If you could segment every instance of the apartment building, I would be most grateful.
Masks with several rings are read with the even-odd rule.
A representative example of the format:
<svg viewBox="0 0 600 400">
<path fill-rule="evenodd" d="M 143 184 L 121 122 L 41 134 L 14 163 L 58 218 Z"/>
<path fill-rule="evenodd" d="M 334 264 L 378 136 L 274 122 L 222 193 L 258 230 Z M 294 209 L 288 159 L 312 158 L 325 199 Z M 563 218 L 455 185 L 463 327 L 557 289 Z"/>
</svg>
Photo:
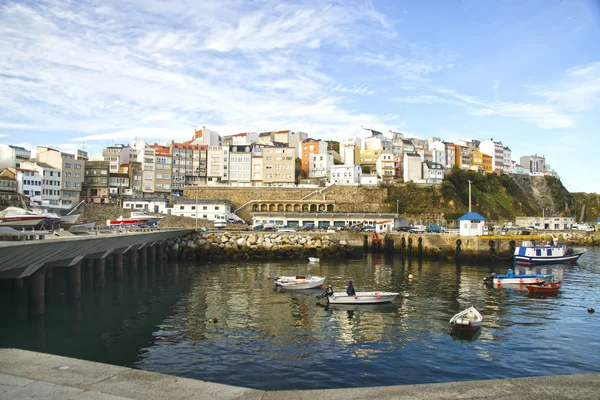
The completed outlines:
<svg viewBox="0 0 600 400">
<path fill-rule="evenodd" d="M 61 173 L 59 169 L 42 162 L 26 161 L 22 163 L 23 168 L 37 171 L 42 179 L 42 191 L 41 206 L 51 208 L 59 208 L 61 204 Z"/>
<path fill-rule="evenodd" d="M 229 183 L 230 174 L 229 173 L 229 155 L 230 157 L 229 147 L 221 146 L 208 146 L 207 151 L 207 172 L 206 185 L 213 186 L 225 185 Z"/>
<path fill-rule="evenodd" d="M 258 144 L 263 145 L 269 145 L 274 141 L 273 138 L 273 133 L 275 132 L 261 132 L 263 133 L 259 133 L 259 135 Z"/>
<path fill-rule="evenodd" d="M 304 173 L 305 177 L 308 177 L 310 173 L 310 160 L 312 155 L 321 155 L 325 156 L 327 153 L 327 143 L 318 139 L 313 139 L 309 138 L 302 142 L 301 168 Z"/>
<path fill-rule="evenodd" d="M 290 134 L 290 130 L 282 130 L 273 133 L 273 141 L 279 143 L 286 144 L 284 145 L 289 145 Z"/>
<path fill-rule="evenodd" d="M 295 149 L 287 146 L 264 146 L 262 150 L 263 154 L 263 186 L 295 186 Z M 325 144 L 325 152 L 326 150 L 326 142 Z"/>
<path fill-rule="evenodd" d="M 361 150 L 360 153 L 360 157 L 359 164 L 362 166 L 369 166 L 373 168 L 374 170 L 376 167 L 377 161 L 381 155 L 382 154 L 382 150 L 376 149 L 372 150 Z"/>
<path fill-rule="evenodd" d="M 204 145 L 198 145 L 192 144 L 192 140 L 182 143 L 176 143 L 172 140 L 171 147 L 171 153 L 173 162 L 172 171 L 172 191 L 177 194 L 182 195 L 185 186 L 195 186 L 206 183 L 207 169 L 207 150 L 208 146 Z"/>
<path fill-rule="evenodd" d="M 302 154 L 302 142 L 307 139 L 308 139 L 308 134 L 304 132 L 290 132 L 288 136 L 288 146 L 292 147 L 296 149 L 295 156 L 295 158 L 301 158 Z"/>
<path fill-rule="evenodd" d="M 349 165 L 355 165 L 360 163 L 361 138 L 344 138 L 340 144 L 340 152 L 342 163 Z"/>
<path fill-rule="evenodd" d="M 102 154 L 103 160 L 110 162 L 109 171 L 111 173 L 119 173 L 119 169 L 121 165 L 131 163 L 129 162 L 137 160 L 138 149 L 122 144 L 116 144 L 111 146 L 110 146 L 103 149 Z"/>
<path fill-rule="evenodd" d="M 378 158 L 376 162 L 376 170 L 377 174 L 381 179 L 382 181 L 387 183 L 395 181 L 395 170 L 394 157 L 391 151 L 384 151 Z"/>
<path fill-rule="evenodd" d="M 493 170 L 497 173 L 502 173 L 504 170 L 504 145 L 499 141 L 497 142 L 492 139 L 488 139 L 480 142 L 479 148 L 482 153 L 492 157 Z"/>
<path fill-rule="evenodd" d="M 241 133 L 233 135 L 232 136 L 232 140 L 230 144 L 231 145 L 237 145 L 235 146 L 244 145 L 250 145 L 258 142 L 258 137 L 259 139 L 258 133 L 254 132 L 244 132 L 246 133 Z M 286 137 L 286 144 L 287 142 L 287 135 Z"/>
<path fill-rule="evenodd" d="M 440 140 L 432 140 L 429 144 L 429 150 L 432 155 L 432 161 L 436 163 L 440 164 L 446 167 L 451 167 L 448 162 L 448 158 L 447 154 L 448 150 L 446 144 Z"/>
<path fill-rule="evenodd" d="M 349 165 L 346 164 L 342 165 L 335 165 L 331 166 L 330 171 L 329 181 L 331 184 L 346 185 L 358 185 L 361 181 L 362 170 L 360 165 L 356 164 L 354 165 Z"/>
<path fill-rule="evenodd" d="M 512 152 L 510 148 L 504 145 L 503 150 L 503 173 L 507 173 L 505 174 L 511 173 L 512 165 Z"/>
<path fill-rule="evenodd" d="M 111 197 L 132 196 L 133 192 L 130 186 L 130 179 L 128 173 L 109 173 L 109 192 Z"/>
<path fill-rule="evenodd" d="M 200 129 L 195 131 L 194 135 L 191 141 L 191 145 L 192 144 L 211 146 L 222 146 L 223 142 L 221 136 L 215 131 L 209 129 L 204 126 Z"/>
<path fill-rule="evenodd" d="M 148 147 L 154 151 L 154 193 L 155 197 L 161 197 L 166 198 L 171 194 L 172 170 L 173 163 L 170 151 L 170 146 L 157 145 L 156 143 Z"/>
<path fill-rule="evenodd" d="M 89 202 L 97 204 L 108 204 L 110 201 L 109 181 L 110 161 L 88 161 L 85 165 L 85 178 L 83 184 L 83 189 L 81 195 L 82 198 Z"/>
<path fill-rule="evenodd" d="M 87 152 L 80 151 L 77 156 L 50 148 L 42 146 L 36 146 L 36 160 L 49 165 L 54 168 L 58 169 L 61 177 L 61 187 L 60 191 L 61 197 L 61 208 L 70 208 L 75 206 L 79 203 L 81 190 L 84 179 L 84 165 L 87 158 Z"/>
<path fill-rule="evenodd" d="M 30 202 L 29 207 L 38 207 L 42 205 L 42 177 L 39 171 L 34 169 L 20 168 L 15 168 L 16 192 L 28 197 Z"/>
<path fill-rule="evenodd" d="M 262 153 L 262 147 L 260 147 L 260 150 L 252 153 L 251 168 L 251 186 L 263 186 L 264 182 L 263 178 L 264 166 L 263 160 L 264 160 Z"/>
<path fill-rule="evenodd" d="M 441 184 L 444 178 L 444 165 L 427 161 L 422 163 L 422 178 L 426 183 L 433 184 Z"/>
<path fill-rule="evenodd" d="M 6 168 L 20 168 L 22 163 L 23 162 L 29 160 L 31 156 L 31 151 L 26 149 L 22 147 L 6 144 L 0 144 L 0 172 Z"/>
<path fill-rule="evenodd" d="M 332 154 L 327 153 L 325 154 L 314 154 L 310 155 L 309 164 L 309 173 L 308 178 L 328 178 L 330 175 L 330 168 L 334 165 L 333 158 Z"/>
<path fill-rule="evenodd" d="M 248 144 L 246 145 L 233 145 L 229 147 L 229 182 L 231 186 L 252 186 L 252 179 L 251 175 L 252 165 L 252 149 L 253 145 Z"/>
<path fill-rule="evenodd" d="M 524 156 L 520 157 L 520 164 L 523 168 L 527 169 L 533 174 L 543 174 L 547 169 L 545 157 L 536 154 L 529 156 Z"/>
<path fill-rule="evenodd" d="M 138 154 L 137 162 L 141 165 L 142 173 L 142 180 L 141 184 L 142 194 L 143 197 L 152 197 L 154 192 L 155 172 L 155 150 L 148 148 L 143 148 Z"/>
</svg>

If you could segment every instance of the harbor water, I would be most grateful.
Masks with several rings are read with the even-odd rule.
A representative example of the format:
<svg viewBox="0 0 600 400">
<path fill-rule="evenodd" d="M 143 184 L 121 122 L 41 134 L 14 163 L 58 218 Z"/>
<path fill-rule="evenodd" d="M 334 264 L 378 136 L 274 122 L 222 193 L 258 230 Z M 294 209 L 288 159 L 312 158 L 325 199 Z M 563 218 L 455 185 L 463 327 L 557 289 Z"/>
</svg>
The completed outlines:
<svg viewBox="0 0 600 400">
<path fill-rule="evenodd" d="M 46 282 L 46 315 L 36 319 L 27 317 L 27 290 L 4 280 L 0 288 L 0 346 L 33 350 L 220 383 L 268 390 L 361 387 L 595 372 L 600 372 L 600 291 L 600 249 L 586 253 L 577 264 L 520 269 L 516 272 L 550 272 L 564 284 L 557 298 L 530 298 L 524 286 L 487 288 L 482 281 L 490 272 L 505 273 L 510 264 L 470 264 L 369 255 L 359 259 L 326 261 L 316 264 L 300 261 L 264 262 L 260 261 L 175 263 L 169 262 L 151 264 L 126 272 L 124 282 L 114 281 L 108 266 L 105 288 L 95 288 L 92 268 L 82 268 L 82 300 L 69 303 L 65 269 L 55 268 Z M 365 306 L 325 306 L 316 304 L 319 290 L 297 292 L 276 290 L 273 279 L 278 275 L 312 274 L 326 277 L 325 284 L 343 292 L 351 279 L 357 291 L 391 291 L 401 293 L 393 304 Z M 473 304 L 484 317 L 480 331 L 471 337 L 451 336 L 447 321 L 456 313 Z M 596 307 L 599 313 L 589 314 L 588 307 Z"/>
</svg>

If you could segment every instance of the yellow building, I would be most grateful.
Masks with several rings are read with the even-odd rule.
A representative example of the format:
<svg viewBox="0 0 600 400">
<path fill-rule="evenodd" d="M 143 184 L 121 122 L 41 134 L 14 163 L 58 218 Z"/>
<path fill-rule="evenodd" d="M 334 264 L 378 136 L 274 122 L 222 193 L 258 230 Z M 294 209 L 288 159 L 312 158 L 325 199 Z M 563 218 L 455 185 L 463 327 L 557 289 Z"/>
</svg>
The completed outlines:
<svg viewBox="0 0 600 400">
<path fill-rule="evenodd" d="M 482 153 L 482 165 L 486 173 L 490 173 L 494 171 L 493 170 L 492 156 L 487 155 Z"/>
<path fill-rule="evenodd" d="M 381 155 L 383 150 L 379 149 L 372 149 L 370 150 L 360 150 L 360 165 L 371 165 L 375 166 L 377 162 L 377 160 Z"/>
</svg>

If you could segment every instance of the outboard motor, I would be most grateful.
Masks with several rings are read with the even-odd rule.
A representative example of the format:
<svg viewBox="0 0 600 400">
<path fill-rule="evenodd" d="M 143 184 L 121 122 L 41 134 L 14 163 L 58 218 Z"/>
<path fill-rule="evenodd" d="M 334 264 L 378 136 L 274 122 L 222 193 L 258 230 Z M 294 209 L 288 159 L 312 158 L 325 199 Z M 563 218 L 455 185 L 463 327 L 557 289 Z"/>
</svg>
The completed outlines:
<svg viewBox="0 0 600 400">
<path fill-rule="evenodd" d="M 315 297 L 319 300 L 323 298 L 332 296 L 334 293 L 333 288 L 332 290 L 331 286 L 328 286 L 323 293 L 320 294 Z"/>
<path fill-rule="evenodd" d="M 488 276 L 484 278 L 483 279 L 484 284 L 488 287 L 492 287 L 493 286 L 493 282 L 494 278 L 498 275 L 495 273 L 493 273 Z"/>
</svg>

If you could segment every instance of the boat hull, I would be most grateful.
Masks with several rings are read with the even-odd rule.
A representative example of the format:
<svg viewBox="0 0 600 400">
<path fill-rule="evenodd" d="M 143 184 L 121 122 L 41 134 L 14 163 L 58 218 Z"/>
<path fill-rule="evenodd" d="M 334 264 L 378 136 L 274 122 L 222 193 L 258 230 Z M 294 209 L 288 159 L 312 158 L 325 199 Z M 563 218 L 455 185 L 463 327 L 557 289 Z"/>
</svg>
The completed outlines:
<svg viewBox="0 0 600 400">
<path fill-rule="evenodd" d="M 517 264 L 522 265 L 543 265 L 563 263 L 575 263 L 583 253 L 579 253 L 577 254 L 570 255 L 551 257 L 545 257 L 527 256 L 515 255 L 515 260 Z"/>
<path fill-rule="evenodd" d="M 80 212 L 71 214 L 67 215 L 64 215 L 60 217 L 60 222 L 63 224 L 75 224 L 79 218 L 81 214 Z"/>
<path fill-rule="evenodd" d="M 302 290 L 320 288 L 324 284 L 325 277 L 300 278 L 290 277 L 282 277 L 276 280 L 276 285 L 287 290 Z"/>
<path fill-rule="evenodd" d="M 21 216 L 8 217 L 0 218 L 0 226 L 5 226 L 15 228 L 30 228 L 35 227 L 42 223 L 42 222 L 46 220 L 46 216 L 29 216 L 25 215 Z"/>
<path fill-rule="evenodd" d="M 386 292 L 357 292 L 354 296 L 350 296 L 345 293 L 335 293 L 331 296 L 327 297 L 329 304 L 373 304 L 388 303 L 394 301 L 399 294 L 400 293 Z"/>
<path fill-rule="evenodd" d="M 479 329 L 483 318 L 481 315 L 473 306 L 467 309 L 460 312 L 455 315 L 450 319 L 449 323 L 452 328 L 453 332 L 462 331 L 475 331 Z"/>
<path fill-rule="evenodd" d="M 493 281 L 494 285 L 516 285 L 535 284 L 542 283 L 549 279 L 551 279 L 552 275 L 531 277 L 516 275 L 510 278 L 500 278 L 496 277 Z"/>
</svg>

